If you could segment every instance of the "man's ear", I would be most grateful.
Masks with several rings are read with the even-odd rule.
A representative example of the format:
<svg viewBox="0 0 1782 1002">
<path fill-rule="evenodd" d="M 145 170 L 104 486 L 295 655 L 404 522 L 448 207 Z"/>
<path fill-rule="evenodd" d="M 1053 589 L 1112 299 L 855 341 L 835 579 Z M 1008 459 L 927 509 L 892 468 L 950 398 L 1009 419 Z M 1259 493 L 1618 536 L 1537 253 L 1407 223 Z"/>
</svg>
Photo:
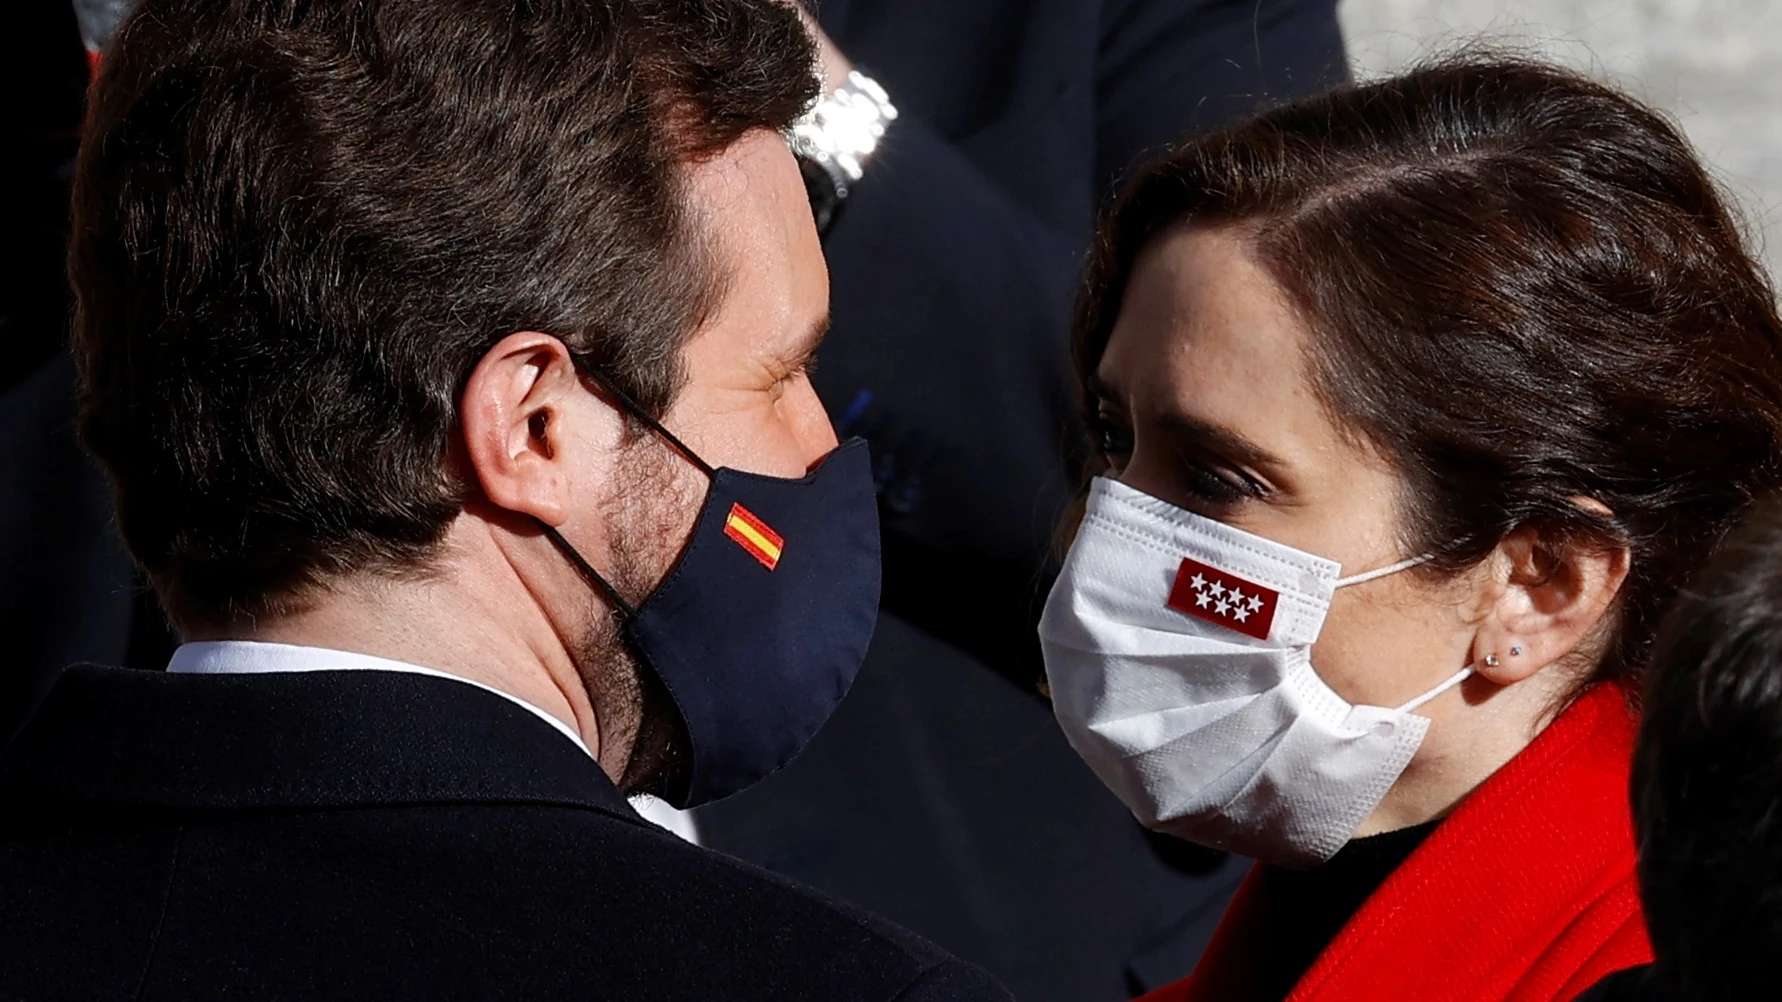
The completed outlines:
<svg viewBox="0 0 1782 1002">
<path fill-rule="evenodd" d="M 1473 662 L 1480 675 L 1505 687 L 1525 679 L 1572 653 L 1588 641 L 1611 609 L 1628 572 L 1631 557 L 1626 545 L 1604 541 L 1552 540 L 1529 526 L 1508 534 L 1490 559 L 1494 594 L 1474 641 Z M 1577 498 L 1578 505 L 1606 518 L 1610 513 L 1598 501 Z"/>
<path fill-rule="evenodd" d="M 460 403 L 460 423 L 467 458 L 487 499 L 498 507 L 536 518 L 555 527 L 568 519 L 573 495 L 572 471 L 563 456 L 572 414 L 586 411 L 586 393 L 566 347 L 556 337 L 536 332 L 519 332 L 505 337 L 480 360 L 468 379 Z"/>
</svg>

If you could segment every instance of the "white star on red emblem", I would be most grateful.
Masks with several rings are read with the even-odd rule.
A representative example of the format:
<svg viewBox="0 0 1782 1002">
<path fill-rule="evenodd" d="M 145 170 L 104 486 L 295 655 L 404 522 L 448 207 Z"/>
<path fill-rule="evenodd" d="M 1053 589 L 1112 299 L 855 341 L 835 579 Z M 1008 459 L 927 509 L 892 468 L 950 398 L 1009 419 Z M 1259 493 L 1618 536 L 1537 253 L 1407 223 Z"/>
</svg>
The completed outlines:
<svg viewBox="0 0 1782 1002">
<path fill-rule="evenodd" d="M 1211 587 L 1211 590 L 1214 595 L 1222 597 L 1226 594 L 1227 590 L 1223 584 L 1218 582 L 1214 582 Z"/>
<path fill-rule="evenodd" d="M 1248 610 L 1240 606 L 1232 614 L 1233 618 L 1240 623 L 1246 621 L 1250 614 Z"/>
<path fill-rule="evenodd" d="M 1195 598 L 1197 607 L 1204 608 L 1208 606 L 1211 600 L 1211 596 L 1209 592 L 1203 590 L 1196 593 Z"/>
<path fill-rule="evenodd" d="M 1262 608 L 1264 604 L 1263 600 L 1259 597 L 1251 597 L 1248 601 L 1250 612 L 1259 612 Z"/>
<path fill-rule="evenodd" d="M 1228 600 L 1222 599 L 1215 604 L 1215 610 L 1221 615 L 1228 615 L 1231 610 L 1231 604 Z"/>
</svg>

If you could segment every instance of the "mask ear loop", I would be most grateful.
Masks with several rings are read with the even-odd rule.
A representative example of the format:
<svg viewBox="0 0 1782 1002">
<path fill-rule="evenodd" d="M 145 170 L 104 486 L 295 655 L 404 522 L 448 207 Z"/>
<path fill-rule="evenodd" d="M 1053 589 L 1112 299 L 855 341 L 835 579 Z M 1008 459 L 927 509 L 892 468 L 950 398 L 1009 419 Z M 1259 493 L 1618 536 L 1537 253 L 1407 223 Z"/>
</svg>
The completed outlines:
<svg viewBox="0 0 1782 1002">
<path fill-rule="evenodd" d="M 1474 665 L 1468 665 L 1429 692 L 1398 707 L 1393 712 L 1404 713 L 1412 712 L 1455 687 L 1459 685 L 1475 672 Z"/>
<path fill-rule="evenodd" d="M 636 609 L 620 595 L 614 587 L 587 562 L 561 535 L 555 527 L 540 521 L 540 525 L 544 532 L 571 563 L 575 565 L 586 580 L 608 600 L 619 612 L 622 618 L 628 622 L 636 617 Z"/>
<path fill-rule="evenodd" d="M 1426 554 L 1403 560 L 1387 566 L 1338 580 L 1334 583 L 1333 589 L 1364 583 L 1391 575 L 1425 563 L 1434 558 L 1434 554 Z M 1425 694 L 1394 709 L 1396 713 L 1412 712 L 1460 684 L 1475 672 L 1474 665 L 1468 665 Z"/>
<path fill-rule="evenodd" d="M 1425 554 L 1370 571 L 1336 580 L 1332 588 L 1341 588 L 1364 583 L 1391 575 L 1432 560 L 1435 554 Z"/>
<path fill-rule="evenodd" d="M 604 374 L 591 369 L 583 369 L 577 368 L 599 385 L 604 391 L 615 397 L 626 411 L 669 444 L 673 449 L 710 479 L 715 477 L 715 470 L 642 408 L 635 401 Z"/>
<path fill-rule="evenodd" d="M 640 406 L 603 373 L 589 368 L 576 368 L 618 401 L 629 415 L 642 423 L 710 479 L 715 478 L 715 470 Z M 637 610 L 552 526 L 540 520 L 539 524 L 547 536 L 593 587 L 602 594 L 627 623 L 635 619 Z"/>
</svg>

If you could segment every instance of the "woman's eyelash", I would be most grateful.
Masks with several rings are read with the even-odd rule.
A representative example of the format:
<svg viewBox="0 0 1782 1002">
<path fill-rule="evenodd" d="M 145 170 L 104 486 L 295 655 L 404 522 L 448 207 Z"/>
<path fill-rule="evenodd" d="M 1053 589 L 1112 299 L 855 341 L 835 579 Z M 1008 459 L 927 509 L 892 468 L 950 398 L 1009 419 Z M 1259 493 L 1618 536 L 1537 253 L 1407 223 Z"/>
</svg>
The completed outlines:
<svg viewBox="0 0 1782 1002">
<path fill-rule="evenodd" d="M 1226 476 L 1199 462 L 1188 462 L 1186 466 L 1189 491 L 1206 502 L 1221 505 L 1233 504 L 1261 496 L 1261 489 L 1247 478 Z"/>
<path fill-rule="evenodd" d="M 1182 462 L 1188 492 L 1210 506 L 1227 506 L 1266 496 L 1266 489 L 1249 477 L 1237 472 L 1224 472 L 1209 463 L 1194 458 Z M 1095 446 L 1104 458 L 1116 459 L 1130 455 L 1133 449 L 1132 432 L 1120 421 L 1104 413 L 1097 413 L 1090 420 L 1090 430 Z"/>
<path fill-rule="evenodd" d="M 1089 431 L 1095 446 L 1104 456 L 1119 456 L 1129 454 L 1132 449 L 1132 434 L 1124 425 L 1104 414 L 1097 414 L 1091 418 Z"/>
</svg>

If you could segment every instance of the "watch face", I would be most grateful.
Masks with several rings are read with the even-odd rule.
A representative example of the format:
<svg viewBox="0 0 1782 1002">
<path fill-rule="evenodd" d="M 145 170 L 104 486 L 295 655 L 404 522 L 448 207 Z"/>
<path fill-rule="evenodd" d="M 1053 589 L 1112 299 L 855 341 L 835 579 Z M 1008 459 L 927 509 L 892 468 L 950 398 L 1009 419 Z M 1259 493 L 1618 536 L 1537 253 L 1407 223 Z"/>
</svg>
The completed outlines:
<svg viewBox="0 0 1782 1002">
<path fill-rule="evenodd" d="M 837 187 L 834 179 L 822 165 L 808 157 L 798 156 L 797 161 L 802 175 L 818 233 L 826 234 L 839 214 L 843 203 L 843 198 Z"/>
</svg>

